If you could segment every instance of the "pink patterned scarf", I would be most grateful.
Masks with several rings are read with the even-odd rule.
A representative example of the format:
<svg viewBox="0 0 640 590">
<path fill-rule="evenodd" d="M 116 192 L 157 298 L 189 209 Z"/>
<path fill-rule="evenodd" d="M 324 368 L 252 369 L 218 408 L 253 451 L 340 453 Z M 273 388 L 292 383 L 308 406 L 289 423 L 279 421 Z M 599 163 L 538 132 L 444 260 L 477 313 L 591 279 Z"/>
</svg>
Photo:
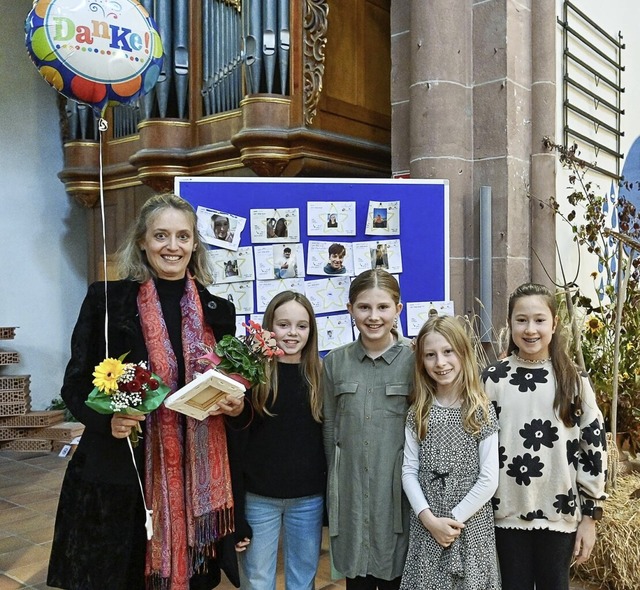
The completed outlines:
<svg viewBox="0 0 640 590">
<path fill-rule="evenodd" d="M 147 416 L 145 442 L 145 495 L 147 504 L 153 511 L 154 536 L 148 544 L 145 572 L 148 587 L 163 590 L 188 590 L 190 577 L 202 566 L 206 558 L 215 556 L 215 541 L 233 531 L 233 501 L 224 422 L 220 415 L 199 421 L 162 407 Z M 150 367 L 174 392 L 177 387 L 177 361 L 171 345 L 154 281 L 150 280 L 141 285 L 137 300 L 143 334 L 149 355 Z M 201 352 L 203 343 L 213 348 L 215 340 L 211 327 L 205 324 L 195 281 L 188 275 L 180 304 L 182 315 L 182 339 L 187 383 L 193 379 L 195 361 Z"/>
</svg>

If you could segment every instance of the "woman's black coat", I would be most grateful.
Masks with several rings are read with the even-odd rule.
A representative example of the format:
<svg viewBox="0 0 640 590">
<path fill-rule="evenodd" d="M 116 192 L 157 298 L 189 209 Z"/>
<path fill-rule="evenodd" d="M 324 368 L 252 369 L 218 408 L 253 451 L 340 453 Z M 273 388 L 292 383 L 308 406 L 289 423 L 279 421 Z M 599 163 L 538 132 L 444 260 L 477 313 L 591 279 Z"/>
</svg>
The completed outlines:
<svg viewBox="0 0 640 590">
<path fill-rule="evenodd" d="M 72 461 L 82 459 L 82 479 L 96 483 L 138 485 L 137 478 L 126 439 L 115 439 L 111 433 L 111 415 L 100 415 L 84 403 L 93 387 L 93 369 L 106 357 L 105 342 L 105 287 L 103 282 L 91 284 L 82 306 L 71 340 L 71 358 L 66 369 L 61 395 L 72 414 L 86 427 Z M 125 362 L 136 362 L 149 359 L 143 337 L 137 305 L 139 283 L 128 280 L 107 282 L 108 318 L 108 353 L 110 358 L 117 358 L 128 352 Z M 198 283 L 198 290 L 206 324 L 211 325 L 217 342 L 226 334 L 235 334 L 235 306 L 227 300 L 213 295 Z M 237 565 L 233 549 L 234 535 L 229 535 L 226 539 L 222 566 L 232 583 L 237 581 Z M 234 437 L 232 432 L 228 438 L 230 445 L 229 452 L 235 503 L 242 503 L 238 478 L 240 470 L 234 465 L 239 458 L 233 442 Z M 143 444 L 134 449 L 139 472 L 143 473 Z M 227 420 L 237 427 L 242 427 L 247 421 L 247 410 L 240 417 Z M 243 526 L 237 526 L 239 538 L 248 534 Z"/>
<path fill-rule="evenodd" d="M 90 286 L 82 307 L 71 339 L 71 359 L 66 369 L 61 395 L 70 411 L 86 428 L 77 450 L 86 456 L 84 477 L 90 480 L 121 484 L 136 483 L 136 477 L 126 440 L 114 438 L 111 434 L 111 415 L 100 415 L 84 403 L 93 387 L 93 368 L 104 359 L 106 354 L 104 333 L 105 319 L 105 300 L 104 283 L 95 283 Z M 139 283 L 128 280 L 108 282 L 108 335 L 109 357 L 116 358 L 127 352 L 125 362 L 136 362 L 149 359 L 142 333 L 137 305 Z M 198 285 L 205 320 L 213 329 L 216 340 L 235 332 L 235 309 L 232 303 L 211 294 L 203 287 Z"/>
</svg>

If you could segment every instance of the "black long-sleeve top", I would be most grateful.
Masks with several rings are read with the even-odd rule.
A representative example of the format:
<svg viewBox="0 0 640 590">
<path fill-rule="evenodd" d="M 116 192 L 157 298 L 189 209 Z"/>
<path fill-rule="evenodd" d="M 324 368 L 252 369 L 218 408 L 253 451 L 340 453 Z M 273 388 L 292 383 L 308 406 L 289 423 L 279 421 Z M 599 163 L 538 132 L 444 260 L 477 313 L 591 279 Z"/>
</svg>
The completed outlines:
<svg viewBox="0 0 640 590">
<path fill-rule="evenodd" d="M 249 430 L 249 438 L 244 459 L 245 486 L 247 492 L 274 498 L 296 498 L 325 493 L 326 465 L 322 436 L 322 426 L 312 418 L 307 384 L 301 373 L 299 364 L 278 363 L 278 393 L 275 403 L 267 402 L 267 408 L 272 415 L 261 416 L 256 413 Z"/>
</svg>

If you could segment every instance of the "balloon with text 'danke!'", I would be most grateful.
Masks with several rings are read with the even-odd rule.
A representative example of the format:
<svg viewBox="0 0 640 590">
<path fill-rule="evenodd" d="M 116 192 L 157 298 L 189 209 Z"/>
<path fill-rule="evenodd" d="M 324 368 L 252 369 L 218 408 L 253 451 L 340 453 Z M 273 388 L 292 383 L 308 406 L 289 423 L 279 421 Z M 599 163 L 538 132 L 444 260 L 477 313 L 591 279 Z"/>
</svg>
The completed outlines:
<svg viewBox="0 0 640 590">
<path fill-rule="evenodd" d="M 109 104 L 129 104 L 150 91 L 158 80 L 163 60 L 162 42 L 155 23 L 143 6 L 136 0 L 37 0 L 27 17 L 25 25 L 26 45 L 31 58 L 45 80 L 64 96 L 90 105 L 99 116 Z"/>
</svg>

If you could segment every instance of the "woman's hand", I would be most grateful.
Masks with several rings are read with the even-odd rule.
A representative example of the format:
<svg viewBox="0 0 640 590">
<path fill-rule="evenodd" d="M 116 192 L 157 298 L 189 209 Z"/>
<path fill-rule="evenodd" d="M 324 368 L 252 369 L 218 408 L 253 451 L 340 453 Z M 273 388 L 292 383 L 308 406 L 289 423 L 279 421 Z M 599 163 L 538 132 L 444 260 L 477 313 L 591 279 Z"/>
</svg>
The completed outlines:
<svg viewBox="0 0 640 590">
<path fill-rule="evenodd" d="M 133 428 L 138 428 L 141 421 L 145 420 L 145 415 L 130 415 L 119 413 L 113 413 L 111 421 L 111 428 L 112 436 L 119 439 L 125 438 L 129 436 Z"/>
<path fill-rule="evenodd" d="M 461 533 L 465 525 L 453 519 L 444 517 L 437 517 L 432 513 L 430 509 L 425 509 L 420 513 L 419 518 L 422 524 L 427 528 L 438 544 L 445 548 L 450 546 Z"/>
<path fill-rule="evenodd" d="M 225 398 L 217 403 L 218 408 L 208 414 L 214 416 L 222 414 L 232 417 L 235 417 L 241 414 L 244 406 L 244 395 L 240 398 L 231 395 L 227 395 Z"/>
<path fill-rule="evenodd" d="M 574 558 L 577 565 L 584 563 L 590 558 L 596 539 L 596 521 L 587 516 L 583 516 L 578 527 L 574 547 Z"/>
<path fill-rule="evenodd" d="M 246 550 L 250 543 L 251 542 L 249 538 L 245 537 L 240 541 L 235 544 L 235 549 L 238 553 L 246 551 Z"/>
</svg>

